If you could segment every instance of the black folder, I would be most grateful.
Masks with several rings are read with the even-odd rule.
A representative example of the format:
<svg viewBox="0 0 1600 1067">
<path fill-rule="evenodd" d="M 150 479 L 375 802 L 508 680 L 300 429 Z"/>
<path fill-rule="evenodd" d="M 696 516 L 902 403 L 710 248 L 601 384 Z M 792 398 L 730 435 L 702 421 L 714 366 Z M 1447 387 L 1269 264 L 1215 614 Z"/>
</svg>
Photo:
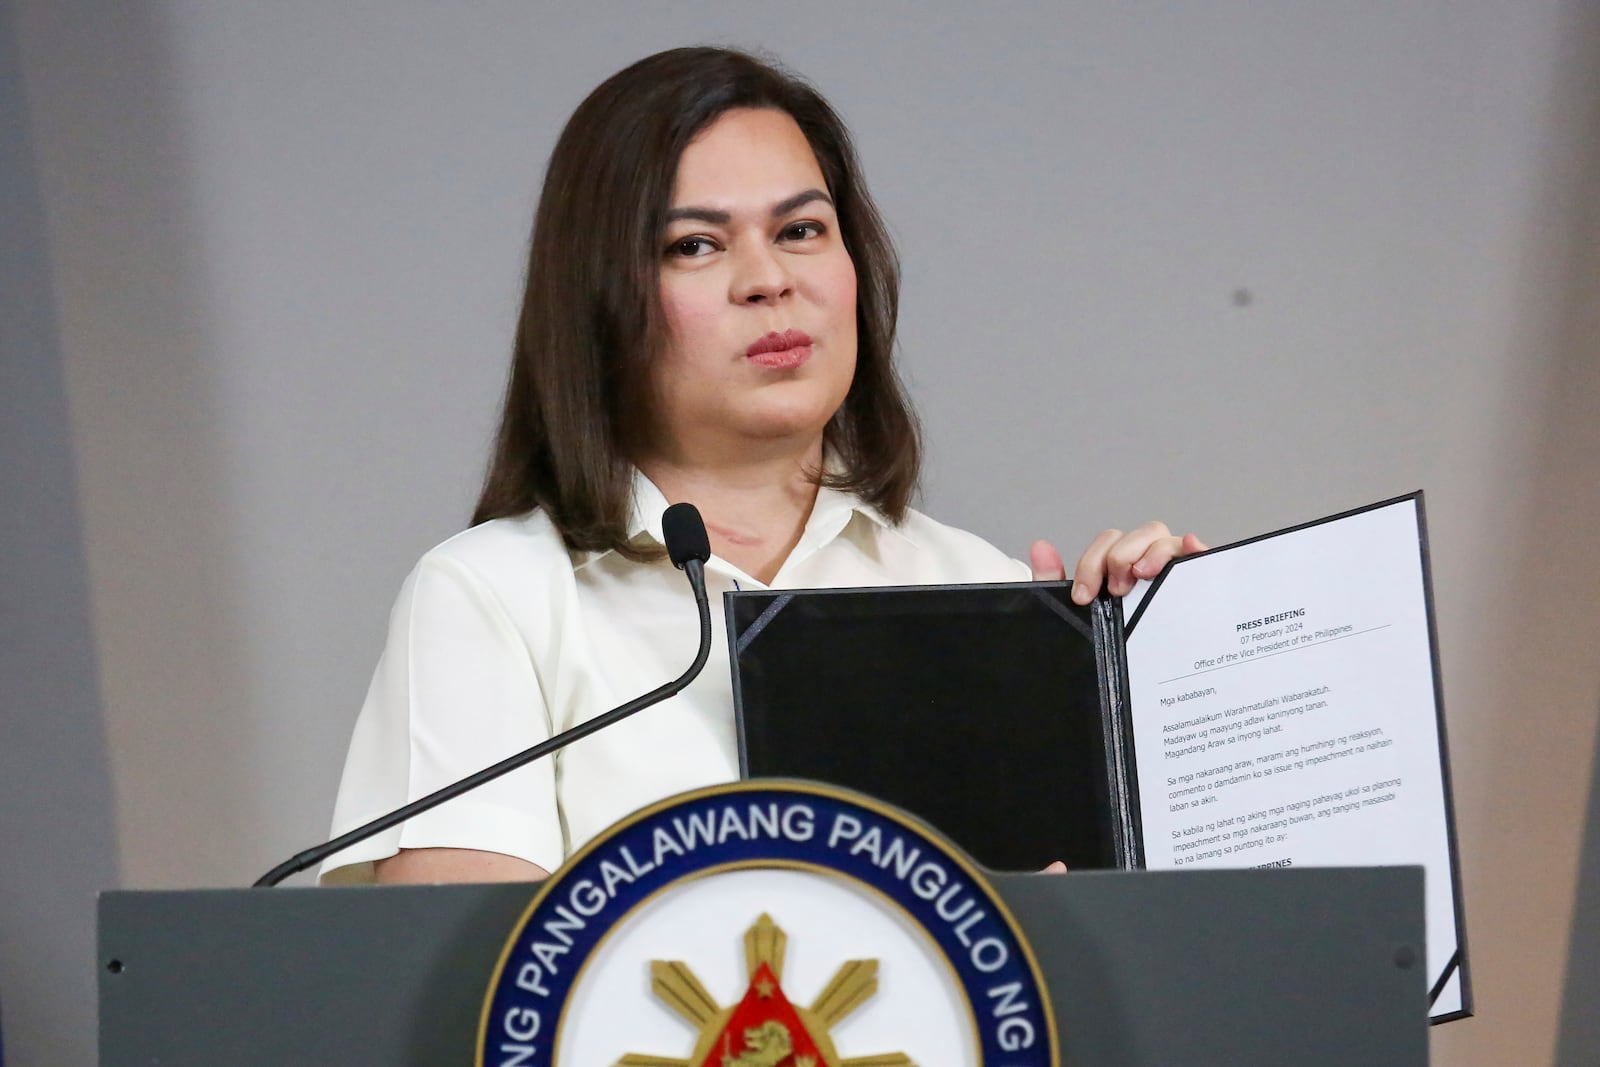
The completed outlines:
<svg viewBox="0 0 1600 1067">
<path fill-rule="evenodd" d="M 1076 870 L 1136 867 L 1138 836 L 1125 780 L 1123 698 L 1118 677 L 1120 602 L 1104 597 L 1085 608 L 1070 601 L 1071 582 L 736 592 L 726 596 L 743 776 L 783 775 L 828 781 L 875 795 L 925 818 L 991 869 L 1028 871 L 1060 859 Z"/>
</svg>

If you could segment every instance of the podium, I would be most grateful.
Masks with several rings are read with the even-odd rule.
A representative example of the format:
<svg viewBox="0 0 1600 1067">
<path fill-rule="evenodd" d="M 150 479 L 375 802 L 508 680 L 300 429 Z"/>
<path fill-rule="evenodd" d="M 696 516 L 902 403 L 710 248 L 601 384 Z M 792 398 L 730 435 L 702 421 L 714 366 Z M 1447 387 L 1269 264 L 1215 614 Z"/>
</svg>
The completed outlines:
<svg viewBox="0 0 1600 1067">
<path fill-rule="evenodd" d="M 1048 985 L 1064 1064 L 1086 1067 L 1262 1067 L 1340 1065 L 1415 1067 L 1428 1059 L 1422 869 L 1410 867 L 1168 872 L 1088 872 L 1065 875 L 991 874 L 988 878 L 1026 934 Z M 103 1067 L 341 1063 L 422 1067 L 472 1063 L 482 1002 L 497 959 L 536 887 L 517 885 L 107 892 L 99 900 L 100 1061 Z"/>
</svg>

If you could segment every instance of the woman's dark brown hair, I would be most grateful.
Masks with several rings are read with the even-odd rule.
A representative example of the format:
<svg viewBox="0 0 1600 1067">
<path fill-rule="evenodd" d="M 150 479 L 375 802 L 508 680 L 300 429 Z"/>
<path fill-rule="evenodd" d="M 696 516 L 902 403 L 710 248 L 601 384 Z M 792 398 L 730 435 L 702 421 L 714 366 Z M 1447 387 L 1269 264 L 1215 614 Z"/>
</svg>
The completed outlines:
<svg viewBox="0 0 1600 1067">
<path fill-rule="evenodd" d="M 764 107 L 788 113 L 805 134 L 826 181 L 857 276 L 857 366 L 848 396 L 825 430 L 825 443 L 835 463 L 824 484 L 856 492 L 894 521 L 902 519 L 917 482 L 920 454 L 917 425 L 892 364 L 899 291 L 899 263 L 879 215 L 867 192 L 846 127 L 828 104 L 809 84 L 743 52 L 698 46 L 657 53 L 622 70 L 595 89 L 573 113 L 551 156 L 534 225 L 526 287 L 500 427 L 473 524 L 544 508 L 571 549 L 617 550 L 633 560 L 659 555 L 628 543 L 633 462 L 649 419 L 649 364 L 665 331 L 658 293 L 663 233 L 679 157 L 692 139 L 726 110 Z"/>
</svg>

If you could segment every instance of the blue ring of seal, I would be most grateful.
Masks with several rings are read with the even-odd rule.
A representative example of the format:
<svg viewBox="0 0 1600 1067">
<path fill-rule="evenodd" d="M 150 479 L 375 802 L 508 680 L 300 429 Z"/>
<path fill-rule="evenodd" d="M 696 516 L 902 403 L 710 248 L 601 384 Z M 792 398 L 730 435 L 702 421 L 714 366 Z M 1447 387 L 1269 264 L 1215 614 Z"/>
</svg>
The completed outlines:
<svg viewBox="0 0 1600 1067">
<path fill-rule="evenodd" d="M 715 868 L 803 865 L 821 868 L 873 888 L 901 907 L 944 952 L 978 1021 L 980 1067 L 1049 1067 L 1056 1062 L 1057 1040 L 1051 1008 L 1037 964 L 1010 913 L 971 861 L 927 826 L 899 810 L 844 789 L 818 784 L 765 779 L 697 789 L 644 808 L 590 843 L 543 884 L 509 939 L 488 988 L 479 1028 L 477 1067 L 552 1067 L 559 1021 L 584 963 L 615 925 L 640 903 L 676 883 Z M 863 844 L 875 830 L 882 845 L 898 836 L 901 860 L 916 848 L 917 861 L 890 863 Z M 940 906 L 967 896 L 975 902 L 953 921 L 940 914 Z M 657 861 L 656 835 L 659 830 L 684 848 Z M 932 893 L 929 879 L 913 880 L 926 863 L 943 873 Z M 1034 1036 L 1027 1048 L 1003 1047 L 1020 1032 Z M 810 820 L 794 820 L 783 814 L 799 807 L 807 808 Z M 797 833 L 803 821 L 812 828 L 808 836 Z M 749 818 L 752 809 L 772 818 Z"/>
</svg>

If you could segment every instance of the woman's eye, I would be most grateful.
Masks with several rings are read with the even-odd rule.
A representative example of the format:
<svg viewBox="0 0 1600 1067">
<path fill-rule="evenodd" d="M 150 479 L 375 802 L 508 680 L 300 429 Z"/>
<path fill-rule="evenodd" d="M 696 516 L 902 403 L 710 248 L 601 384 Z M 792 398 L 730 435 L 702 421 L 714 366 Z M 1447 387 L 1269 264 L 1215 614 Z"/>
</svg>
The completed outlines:
<svg viewBox="0 0 1600 1067">
<path fill-rule="evenodd" d="M 823 232 L 822 224 L 812 221 L 805 221 L 791 224 L 782 231 L 781 238 L 787 240 L 804 240 L 820 236 Z"/>
<path fill-rule="evenodd" d="M 694 258 L 706 255 L 715 250 L 713 243 L 708 238 L 697 236 L 676 239 L 668 248 L 668 254 L 675 257 L 686 258 Z"/>
</svg>

